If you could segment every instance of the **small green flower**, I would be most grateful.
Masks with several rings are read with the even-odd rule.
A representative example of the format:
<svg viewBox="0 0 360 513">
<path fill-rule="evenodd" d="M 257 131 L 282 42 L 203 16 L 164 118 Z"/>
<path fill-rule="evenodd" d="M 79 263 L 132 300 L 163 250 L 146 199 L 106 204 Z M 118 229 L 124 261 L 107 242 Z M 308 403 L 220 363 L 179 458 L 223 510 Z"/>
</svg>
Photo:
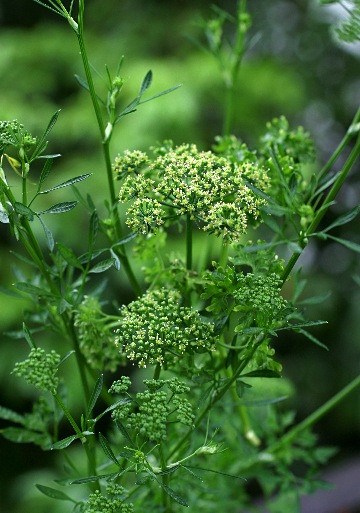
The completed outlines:
<svg viewBox="0 0 360 513">
<path fill-rule="evenodd" d="M 50 391 L 51 393 L 55 393 L 59 380 L 56 374 L 58 369 L 58 365 L 60 361 L 60 356 L 53 350 L 47 354 L 43 348 L 33 348 L 30 352 L 29 356 L 26 360 L 16 363 L 14 368 L 13 373 L 20 377 L 22 377 L 30 384 L 43 391 Z"/>
<path fill-rule="evenodd" d="M 162 289 L 148 292 L 140 298 L 121 309 L 120 326 L 116 331 L 115 345 L 120 346 L 120 351 L 126 354 L 127 358 L 137 363 L 139 367 L 144 367 L 148 364 L 157 364 L 163 365 L 181 356 L 185 351 L 193 352 L 201 348 L 210 351 L 214 349 L 214 328 L 212 324 L 202 321 L 197 311 L 191 308 L 180 306 L 180 294 L 174 290 Z"/>
<path fill-rule="evenodd" d="M 108 497 L 104 496 L 98 489 L 90 495 L 86 506 L 85 513 L 134 513 L 134 507 L 132 503 L 124 503 L 127 493 L 125 489 L 116 484 L 109 484 L 106 490 Z"/>
</svg>

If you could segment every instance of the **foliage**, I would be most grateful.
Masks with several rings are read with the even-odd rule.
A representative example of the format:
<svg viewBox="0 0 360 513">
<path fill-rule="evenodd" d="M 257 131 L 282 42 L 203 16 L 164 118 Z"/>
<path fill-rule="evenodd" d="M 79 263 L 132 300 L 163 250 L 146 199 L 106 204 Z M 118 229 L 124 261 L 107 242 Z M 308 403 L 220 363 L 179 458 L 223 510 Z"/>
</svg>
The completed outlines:
<svg viewBox="0 0 360 513">
<path fill-rule="evenodd" d="M 177 85 L 147 98 L 153 72 L 147 71 L 135 98 L 124 106 L 120 102 L 124 80 L 121 74 L 122 58 L 114 74 L 106 67 L 106 93 L 97 90 L 84 39 L 85 0 L 65 6 L 60 0 L 34 1 L 66 19 L 78 42 L 85 76 L 76 80 L 89 94 L 99 132 L 107 191 L 100 190 L 95 198 L 80 192 L 91 176 L 88 172 L 50 186 L 45 185 L 60 154 L 47 154 L 48 138 L 60 115 L 55 113 L 40 136 L 32 136 L 18 120 L 0 122 L 0 218 L 23 252 L 14 255 L 29 271 L 27 275 L 18 270 L 14 284 L 4 292 L 33 303 L 17 336 L 25 339 L 31 348 L 28 358 L 15 364 L 13 372 L 38 390 L 31 413 L 21 414 L 1 406 L 0 418 L 12 424 L 0 431 L 5 438 L 17 443 L 33 442 L 43 449 L 64 452 L 68 463 L 65 479 L 56 482 L 69 487 L 69 494 L 40 483 L 37 487 L 46 497 L 73 503 L 73 511 L 121 513 L 151 510 L 169 513 L 187 506 L 218 511 L 210 491 L 219 489 L 223 510 L 233 508 L 233 479 L 256 478 L 271 511 L 298 511 L 299 495 L 313 491 L 315 472 L 332 455 L 332 449 L 319 447 L 312 426 L 360 384 L 359 376 L 301 423 L 294 424 L 294 415 L 282 405 L 285 397 L 280 380 L 283 366 L 275 358 L 276 339 L 281 331 L 292 330 L 324 348 L 310 329 L 324 322 L 308 319 L 300 299 L 304 284 L 299 271 L 295 274 L 293 295 L 289 298 L 283 290 L 310 239 L 331 239 L 359 253 L 359 245 L 330 235 L 332 229 L 352 221 L 360 211 L 358 206 L 324 227 L 319 226 L 360 153 L 359 110 L 345 137 L 323 168 L 318 171 L 313 141 L 303 127 L 292 129 L 284 116 L 269 122 L 256 150 L 230 134 L 234 118 L 234 95 L 251 21 L 245 1 L 239 1 L 236 18 L 215 7 L 215 18 L 203 24 L 211 53 L 219 62 L 226 93 L 223 133 L 208 151 L 200 151 L 195 144 L 174 145 L 170 140 L 154 144 L 150 151 L 126 150 L 112 161 L 110 148 L 115 127 L 146 102 L 176 90 Z M 64 215 L 81 205 L 88 212 L 88 227 L 81 254 L 57 239 L 47 224 L 48 214 Z M 81 415 L 71 409 L 71 392 L 62 373 L 66 362 L 80 377 L 84 406 Z M 120 273 L 132 287 L 128 297 L 106 298 L 106 274 Z M 64 189 L 74 191 L 77 200 L 55 201 L 45 208 L 36 206 L 43 195 L 55 196 Z M 235 42 L 231 47 L 225 43 L 223 27 L 226 22 L 235 24 Z M 332 167 L 350 142 L 354 143 L 340 170 L 333 174 Z M 56 350 L 37 346 L 38 337 L 55 336 Z M 244 487 L 237 498 L 237 507 L 245 507 L 250 500 Z M 81 450 L 87 467 L 74 464 L 75 447 Z M 72 489 L 78 485 L 87 485 L 81 498 Z M 357 11 L 355 6 L 351 31 L 355 32 Z M 71 226 L 72 232 L 83 228 Z"/>
</svg>

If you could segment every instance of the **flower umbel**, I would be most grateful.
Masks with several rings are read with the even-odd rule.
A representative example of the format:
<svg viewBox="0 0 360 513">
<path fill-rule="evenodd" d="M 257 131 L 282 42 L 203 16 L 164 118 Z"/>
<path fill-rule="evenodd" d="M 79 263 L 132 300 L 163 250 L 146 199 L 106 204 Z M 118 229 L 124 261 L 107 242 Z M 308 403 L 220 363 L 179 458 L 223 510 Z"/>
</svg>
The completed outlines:
<svg viewBox="0 0 360 513">
<path fill-rule="evenodd" d="M 30 352 L 29 356 L 26 360 L 16 363 L 14 368 L 13 373 L 20 377 L 22 377 L 30 384 L 43 391 L 51 391 L 53 394 L 57 388 L 59 379 L 56 375 L 59 362 L 60 362 L 60 356 L 54 351 L 47 353 L 43 348 L 33 348 Z"/>
<path fill-rule="evenodd" d="M 180 356 L 186 351 L 193 352 L 200 348 L 210 351 L 214 349 L 214 328 L 212 324 L 202 321 L 198 312 L 188 307 L 179 306 L 180 294 L 174 290 L 162 289 L 148 292 L 139 299 L 131 303 L 127 306 L 123 306 L 121 310 L 120 327 L 116 331 L 117 336 L 115 342 L 131 361 L 136 362 L 139 367 L 144 367 L 148 364 L 166 364 Z"/>
<path fill-rule="evenodd" d="M 165 222 L 169 223 L 184 215 L 188 215 L 206 231 L 223 237 L 226 242 L 236 241 L 245 233 L 248 224 L 258 219 L 260 207 L 265 203 L 264 199 L 256 195 L 245 182 L 255 180 L 257 187 L 266 190 L 269 186 L 269 180 L 265 171 L 255 161 L 237 162 L 224 156 L 219 156 L 210 151 L 199 151 L 194 144 L 184 144 L 176 147 L 169 146 L 155 150 L 157 156 L 152 162 L 142 152 L 125 153 L 123 157 L 118 157 L 115 162 L 114 169 L 119 178 L 125 178 L 119 194 L 120 201 L 134 201 L 128 210 L 128 226 L 138 233 L 146 234 Z"/>
</svg>

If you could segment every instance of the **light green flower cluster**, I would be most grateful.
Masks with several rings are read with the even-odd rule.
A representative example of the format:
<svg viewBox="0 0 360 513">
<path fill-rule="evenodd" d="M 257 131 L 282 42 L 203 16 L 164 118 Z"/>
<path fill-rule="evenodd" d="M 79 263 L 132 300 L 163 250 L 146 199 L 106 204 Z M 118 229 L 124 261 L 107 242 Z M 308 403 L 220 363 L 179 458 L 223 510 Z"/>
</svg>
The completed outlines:
<svg viewBox="0 0 360 513">
<path fill-rule="evenodd" d="M 131 385 L 131 381 L 129 377 L 127 376 L 123 376 L 118 380 L 114 381 L 109 390 L 107 391 L 110 393 L 119 394 L 127 392 L 127 391 Z"/>
<path fill-rule="evenodd" d="M 288 306 L 288 302 L 280 295 L 282 282 L 276 274 L 265 275 L 249 273 L 240 275 L 237 282 L 237 287 L 233 294 L 236 305 L 233 310 L 241 312 L 246 320 L 245 326 L 250 323 L 259 327 L 269 329 L 277 327 L 279 322 L 284 319 L 284 315 Z"/>
<path fill-rule="evenodd" d="M 142 437 L 151 441 L 158 442 L 166 440 L 167 436 L 167 426 L 169 422 L 177 421 L 188 426 L 193 426 L 194 416 L 193 409 L 191 403 L 184 397 L 179 396 L 190 391 L 189 387 L 175 378 L 164 380 L 144 380 L 147 390 L 136 394 L 134 401 L 121 403 L 112 411 L 112 418 L 115 420 L 124 421 L 125 426 Z M 119 387 L 115 382 L 108 392 L 125 393 L 126 391 L 123 386 Z M 134 405 L 136 406 L 136 411 L 132 412 Z"/>
<path fill-rule="evenodd" d="M 16 362 L 13 373 L 20 377 L 23 377 L 28 383 L 45 392 L 49 391 L 55 394 L 59 380 L 56 374 L 58 369 L 58 365 L 60 361 L 60 355 L 54 351 L 47 353 L 43 348 L 32 348 L 27 359 L 21 362 Z"/>
<path fill-rule="evenodd" d="M 74 324 L 78 331 L 79 345 L 81 351 L 90 367 L 102 371 L 107 370 L 114 372 L 118 366 L 122 363 L 122 358 L 113 342 L 113 334 L 112 330 L 109 326 L 107 317 L 102 310 L 99 302 L 95 297 L 89 296 L 85 296 L 82 302 L 78 307 L 75 313 L 74 320 Z"/>
<path fill-rule="evenodd" d="M 168 364 L 185 352 L 196 352 L 197 349 L 214 350 L 214 326 L 201 320 L 199 313 L 191 308 L 179 306 L 180 294 L 176 291 L 163 288 L 155 291 L 149 291 L 144 295 L 121 309 L 120 326 L 116 331 L 115 345 L 120 346 L 120 351 L 126 355 L 128 359 L 137 363 L 139 367 L 144 367 L 148 364 Z"/>
<path fill-rule="evenodd" d="M 6 146 L 14 146 L 23 147 L 24 149 L 28 149 L 33 146 L 37 143 L 37 139 L 31 136 L 28 132 L 24 130 L 24 126 L 16 120 L 12 121 L 0 121 L 0 154 L 3 154 L 6 150 Z"/>
<path fill-rule="evenodd" d="M 85 513 L 134 513 L 134 507 L 132 503 L 124 503 L 127 493 L 124 488 L 116 484 L 111 483 L 107 485 L 106 490 L 108 497 L 106 497 L 98 490 L 91 494 L 90 495 L 86 506 Z"/>
<path fill-rule="evenodd" d="M 246 230 L 248 223 L 258 219 L 260 207 L 266 202 L 251 190 L 245 182 L 254 182 L 259 189 L 268 190 L 270 183 L 265 171 L 255 161 L 236 162 L 208 151 L 199 151 L 193 143 L 174 147 L 168 146 L 166 151 L 157 151 L 158 155 L 150 164 L 144 154 L 126 153 L 115 161 L 114 170 L 118 177 L 125 179 L 120 191 L 119 197 L 122 202 L 134 201 L 127 212 L 128 216 L 127 225 L 137 233 L 146 234 L 153 231 L 166 221 L 175 220 L 184 215 L 188 215 L 208 232 L 222 237 L 229 242 L 238 240 Z"/>
</svg>

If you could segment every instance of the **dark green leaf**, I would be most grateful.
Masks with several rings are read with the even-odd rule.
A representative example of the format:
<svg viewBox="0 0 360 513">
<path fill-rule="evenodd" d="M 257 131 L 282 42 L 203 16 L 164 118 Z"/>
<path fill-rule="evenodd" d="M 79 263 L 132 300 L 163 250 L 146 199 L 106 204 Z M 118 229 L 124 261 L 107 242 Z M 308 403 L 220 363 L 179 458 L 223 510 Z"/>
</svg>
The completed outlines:
<svg viewBox="0 0 360 513">
<path fill-rule="evenodd" d="M 90 219 L 89 230 L 89 241 L 88 246 L 89 250 L 89 254 L 92 255 L 96 238 L 97 237 L 98 229 L 98 222 L 99 224 L 98 215 L 95 209 L 91 215 Z"/>
<path fill-rule="evenodd" d="M 60 361 L 58 365 L 57 365 L 58 367 L 68 359 L 71 355 L 75 353 L 75 350 L 71 350 L 63 356 Z"/>
<path fill-rule="evenodd" d="M 327 324 L 327 321 L 317 320 L 319 321 L 305 321 L 300 323 L 294 324 L 290 324 L 290 323 L 285 326 L 276 329 L 275 331 L 279 331 L 286 330 L 290 329 L 291 330 L 300 328 L 316 326 L 324 324 Z"/>
<path fill-rule="evenodd" d="M 178 85 L 163 91 L 145 100 L 142 100 L 138 103 L 141 104 L 145 103 L 162 96 L 170 93 L 176 90 L 182 86 L 182 84 L 180 84 Z"/>
<path fill-rule="evenodd" d="M 356 217 L 357 217 L 360 211 L 360 205 L 358 205 L 348 212 L 340 216 L 324 230 L 325 232 L 329 231 L 335 227 L 339 226 L 344 225 L 350 222 Z"/>
<path fill-rule="evenodd" d="M 76 256 L 72 251 L 71 249 L 64 245 L 60 243 L 57 243 L 56 245 L 59 252 L 65 261 L 69 264 L 81 270 L 83 270 L 83 266 L 81 264 L 79 260 Z"/>
<path fill-rule="evenodd" d="M 23 428 L 14 427 L 5 428 L 0 430 L 3 437 L 10 441 L 17 443 L 34 443 L 38 445 L 42 445 L 47 439 L 47 435 L 37 432 L 33 431 Z"/>
<path fill-rule="evenodd" d="M 131 233 L 131 234 L 123 238 L 119 241 L 115 243 L 112 247 L 113 248 L 117 247 L 118 246 L 123 245 L 132 240 L 139 235 L 136 233 Z"/>
<path fill-rule="evenodd" d="M 22 299 L 26 298 L 27 297 L 22 294 L 21 294 L 15 290 L 10 288 L 11 287 L 6 287 L 0 286 L 0 293 L 4 294 L 8 296 L 17 298 Z"/>
<path fill-rule="evenodd" d="M 127 430 L 123 424 L 118 420 L 116 420 L 116 425 L 128 443 L 132 446 L 134 446 L 134 444 Z"/>
<path fill-rule="evenodd" d="M 110 478 L 115 476 L 117 474 L 115 473 L 110 473 L 108 474 L 107 474 L 91 476 L 84 478 L 74 480 L 69 484 L 85 484 L 87 483 L 99 481 L 101 479 L 110 479 Z"/>
<path fill-rule="evenodd" d="M 58 450 L 63 449 L 67 447 L 75 440 L 81 438 L 85 438 L 85 434 L 86 436 L 91 435 L 93 435 L 93 433 L 88 431 L 84 431 L 84 432 L 80 434 L 72 435 L 66 438 L 54 443 L 51 448 L 52 449 Z"/>
<path fill-rule="evenodd" d="M 360 244 L 355 243 L 344 239 L 328 235 L 328 239 L 329 238 L 340 244 L 354 252 L 359 253 L 360 253 Z"/>
<path fill-rule="evenodd" d="M 101 374 L 97 380 L 95 384 L 94 389 L 91 396 L 89 400 L 89 403 L 87 409 L 87 418 L 89 418 L 94 407 L 101 392 L 103 384 L 103 374 Z"/>
<path fill-rule="evenodd" d="M 153 71 L 149 70 L 144 78 L 140 88 L 139 95 L 140 96 L 142 96 L 149 88 L 152 82 L 152 72 Z"/>
<path fill-rule="evenodd" d="M 298 330 L 295 330 L 303 335 L 311 341 L 320 347 L 328 351 L 329 349 L 326 345 L 321 342 L 314 336 L 310 333 L 303 329 L 299 328 Z"/>
<path fill-rule="evenodd" d="M 40 297 L 54 297 L 53 294 L 52 294 L 45 290 L 39 287 L 33 285 L 26 282 L 18 282 L 13 285 L 17 288 L 17 289 L 33 296 Z"/>
<path fill-rule="evenodd" d="M 64 493 L 58 490 L 45 486 L 38 484 L 34 485 L 37 487 L 40 492 L 49 497 L 54 499 L 70 501 L 76 503 L 76 501 Z"/>
<path fill-rule="evenodd" d="M 33 211 L 28 207 L 19 202 L 15 202 L 14 205 L 15 212 L 19 215 L 21 215 L 23 216 L 30 221 L 32 221 L 36 212 Z"/>
<path fill-rule="evenodd" d="M 102 448 L 104 452 L 110 460 L 111 459 L 119 468 L 120 466 L 120 465 L 111 448 L 109 443 L 105 437 L 100 432 L 99 435 L 99 440 Z"/>
<path fill-rule="evenodd" d="M 126 398 L 115 402 L 107 408 L 100 414 L 94 419 L 95 423 L 99 420 L 107 413 L 113 410 L 118 406 L 121 404 L 128 403 L 126 402 L 131 402 L 131 400 L 130 398 Z"/>
<path fill-rule="evenodd" d="M 49 208 L 45 210 L 38 213 L 39 215 L 44 214 L 55 214 L 67 212 L 75 208 L 78 203 L 77 201 L 72 201 L 70 202 L 64 202 L 56 204 Z"/>
<path fill-rule="evenodd" d="M 115 266 L 116 262 L 114 258 L 110 258 L 102 261 L 94 265 L 95 266 L 91 268 L 89 272 L 92 273 L 101 273 L 109 269 L 110 267 Z"/>
</svg>

